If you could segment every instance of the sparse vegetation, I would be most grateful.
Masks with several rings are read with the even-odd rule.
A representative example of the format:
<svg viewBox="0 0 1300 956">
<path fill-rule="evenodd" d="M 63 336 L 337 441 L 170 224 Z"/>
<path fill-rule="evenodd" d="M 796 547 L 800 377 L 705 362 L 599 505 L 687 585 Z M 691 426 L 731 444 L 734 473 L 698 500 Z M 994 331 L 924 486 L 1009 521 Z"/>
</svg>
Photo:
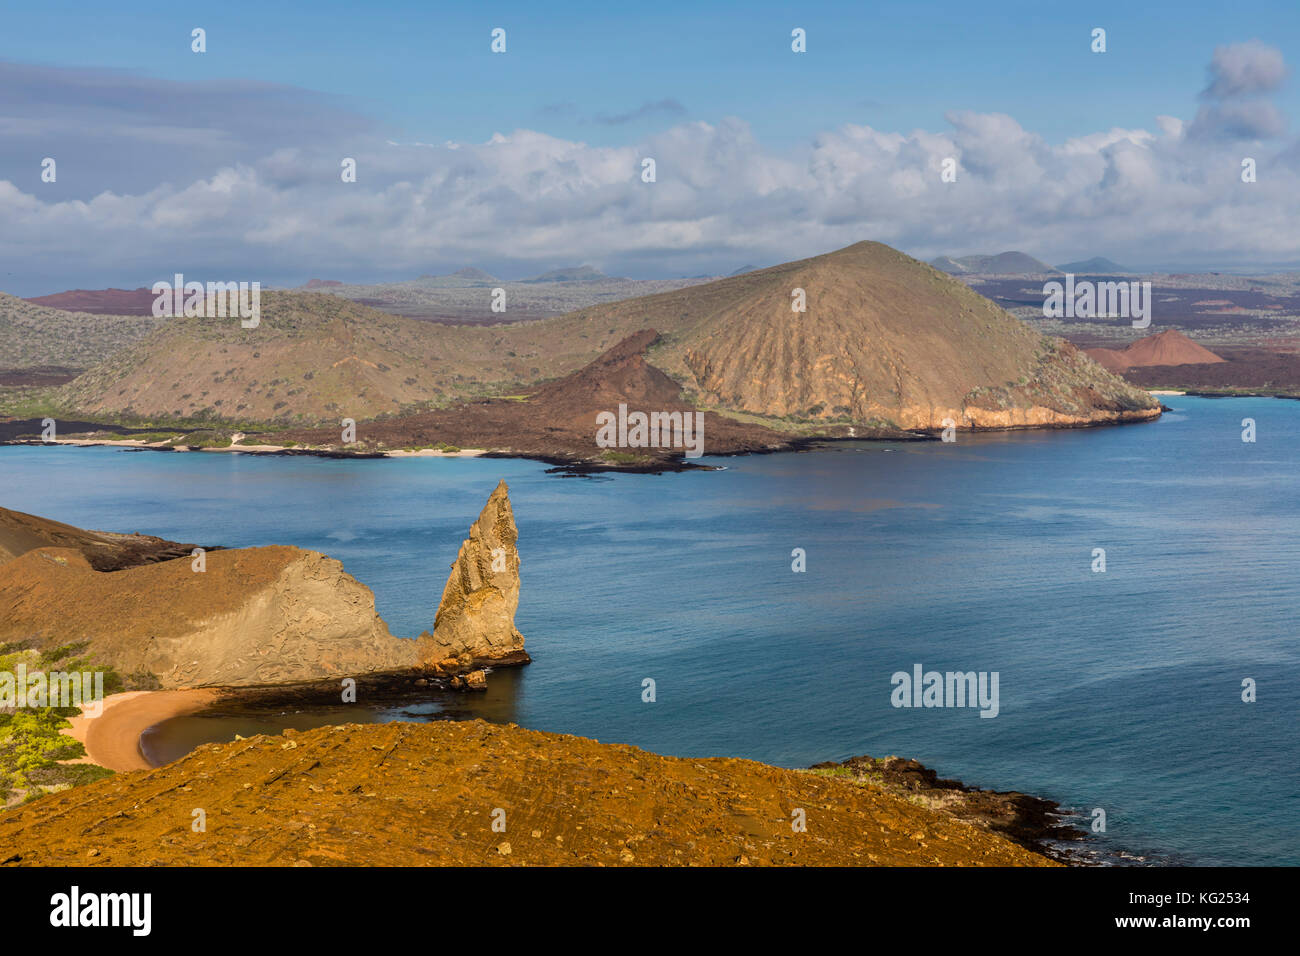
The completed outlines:
<svg viewBox="0 0 1300 956">
<path fill-rule="evenodd" d="M 11 295 L 0 293 L 0 368 L 19 368 L 56 365 L 77 369 L 85 369 L 97 364 L 109 356 L 147 337 L 168 320 L 145 316 L 110 316 L 71 312 L 30 303 Z"/>
<path fill-rule="evenodd" d="M 109 770 L 90 764 L 70 764 L 64 762 L 85 756 L 84 745 L 60 731 L 71 726 L 67 718 L 79 714 L 73 707 L 15 708 L 0 708 L 0 803 L 6 806 L 31 800 L 44 794 L 91 782 L 113 774 Z M 21 663 L 28 673 L 58 671 L 69 672 L 92 671 L 104 674 L 104 692 L 106 696 L 124 689 L 125 683 L 114 670 L 76 656 L 85 645 L 71 644 L 43 652 L 11 645 L 0 645 L 0 673 L 14 674 Z"/>
</svg>

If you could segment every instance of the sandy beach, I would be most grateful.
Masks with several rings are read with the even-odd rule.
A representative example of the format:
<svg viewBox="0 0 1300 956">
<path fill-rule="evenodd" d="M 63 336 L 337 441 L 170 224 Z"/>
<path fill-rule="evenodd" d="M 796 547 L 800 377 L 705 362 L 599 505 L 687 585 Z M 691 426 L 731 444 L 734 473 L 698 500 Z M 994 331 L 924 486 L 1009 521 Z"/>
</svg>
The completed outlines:
<svg viewBox="0 0 1300 956">
<path fill-rule="evenodd" d="M 463 449 L 453 452 L 447 452 L 432 448 L 413 450 L 397 449 L 379 452 L 385 457 L 394 458 L 421 457 L 450 458 L 478 457 L 487 453 L 488 449 Z M 45 444 L 147 448 L 168 448 L 167 442 L 145 442 L 128 439 L 64 439 L 50 441 Z M 220 447 L 204 447 L 195 450 L 206 452 L 219 452 L 238 453 L 243 452 L 266 453 L 297 452 L 308 453 L 313 450 L 299 446 L 257 445 L 240 444 Z M 181 447 L 174 450 L 183 452 L 189 450 Z"/>
<path fill-rule="evenodd" d="M 386 457 L 394 458 L 413 457 L 431 457 L 446 458 L 477 457 L 487 453 L 487 449 L 463 449 L 453 452 L 446 452 L 435 449 L 420 449 L 415 451 L 397 450 L 385 452 Z"/>
<path fill-rule="evenodd" d="M 82 716 L 70 718 L 72 728 L 62 731 L 83 743 L 88 755 L 79 762 L 90 762 L 118 772 L 152 768 L 140 751 L 140 736 L 146 729 L 166 719 L 196 712 L 217 698 L 218 692 L 209 688 L 160 691 L 133 691 L 111 695 L 104 699 L 102 712 L 96 717 Z"/>
</svg>

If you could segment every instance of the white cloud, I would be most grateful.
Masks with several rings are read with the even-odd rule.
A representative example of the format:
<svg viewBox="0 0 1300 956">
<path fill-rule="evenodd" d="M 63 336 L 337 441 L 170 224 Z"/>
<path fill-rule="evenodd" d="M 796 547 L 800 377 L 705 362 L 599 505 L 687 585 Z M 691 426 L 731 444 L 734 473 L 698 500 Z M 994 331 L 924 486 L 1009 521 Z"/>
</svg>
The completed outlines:
<svg viewBox="0 0 1300 956">
<path fill-rule="evenodd" d="M 441 265 L 548 267 L 585 261 L 622 274 L 694 274 L 811 255 L 871 237 L 921 256 L 1020 249 L 1053 261 L 1101 254 L 1142 265 L 1232 268 L 1300 261 L 1300 146 L 1241 145 L 1239 137 L 1282 128 L 1277 108 L 1260 95 L 1280 83 L 1280 57 L 1255 47 L 1216 51 L 1211 88 L 1220 90 L 1190 125 L 1173 116 L 1153 117 L 1154 130 L 1111 128 L 1052 144 L 1003 113 L 949 113 L 947 130 L 902 133 L 853 124 L 824 132 L 796 156 L 765 150 L 742 119 L 682 123 L 640 142 L 598 147 L 528 129 L 496 134 L 484 143 L 400 144 L 350 125 L 335 138 L 269 147 L 182 184 L 160 183 L 144 191 L 107 190 L 89 199 L 46 199 L 39 188 L 0 180 L 0 253 L 16 272 L 30 265 L 49 275 L 51 256 L 59 256 L 68 286 L 83 284 L 78 271 L 114 270 L 125 279 L 206 270 L 227 278 L 286 278 L 417 274 Z M 1240 161 L 1247 154 L 1259 162 L 1259 182 L 1240 183 Z M 946 157 L 958 159 L 958 182 L 943 184 L 938 171 Z M 341 157 L 357 158 L 358 182 L 340 181 Z M 641 159 L 656 159 L 657 183 L 641 182 Z"/>
<path fill-rule="evenodd" d="M 1210 82 L 1203 95 L 1210 98 L 1221 99 L 1275 91 L 1281 86 L 1287 72 L 1282 52 L 1257 40 L 1217 47 L 1209 67 Z"/>
</svg>

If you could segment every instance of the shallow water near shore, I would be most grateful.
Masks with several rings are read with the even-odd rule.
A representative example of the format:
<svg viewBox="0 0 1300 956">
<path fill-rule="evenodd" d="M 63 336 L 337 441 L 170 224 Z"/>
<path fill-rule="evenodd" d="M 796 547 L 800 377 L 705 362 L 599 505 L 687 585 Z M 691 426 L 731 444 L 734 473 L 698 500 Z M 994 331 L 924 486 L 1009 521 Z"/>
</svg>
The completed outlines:
<svg viewBox="0 0 1300 956">
<path fill-rule="evenodd" d="M 429 628 L 456 548 L 498 478 L 507 479 L 520 531 L 523 590 L 517 621 L 535 664 L 493 674 L 487 696 L 432 694 L 424 702 L 289 716 L 178 717 L 147 735 L 146 752 L 167 759 L 208 740 L 346 720 L 430 719 L 471 714 L 679 755 L 747 757 L 790 767 L 864 754 L 909 756 L 970 785 L 1028 792 L 1058 800 L 1090 824 L 1096 807 L 1107 815 L 1098 845 L 1155 861 L 1212 864 L 1300 864 L 1300 771 L 1295 734 L 1300 703 L 1300 577 L 1300 402 L 1167 396 L 1173 411 L 1154 423 L 1102 429 L 961 436 L 955 444 L 840 444 L 812 453 L 707 460 L 725 471 L 562 479 L 533 461 L 472 459 L 332 460 L 62 447 L 0 447 L 3 505 L 85 527 L 230 546 L 290 544 L 327 552 L 375 591 L 379 613 L 403 637 Z M 926 670 L 999 672 L 999 714 L 988 720 L 971 708 L 894 708 L 890 676 L 920 663 Z M 807 551 L 807 573 L 790 571 L 794 548 Z M 1241 420 L 1257 422 L 1258 442 L 1243 444 Z M 1240 701 L 1247 677 L 1259 683 L 1257 703 Z M 1106 573 L 1092 572 L 1094 548 L 1106 549 Z M 656 702 L 642 701 L 644 679 L 655 680 Z"/>
</svg>

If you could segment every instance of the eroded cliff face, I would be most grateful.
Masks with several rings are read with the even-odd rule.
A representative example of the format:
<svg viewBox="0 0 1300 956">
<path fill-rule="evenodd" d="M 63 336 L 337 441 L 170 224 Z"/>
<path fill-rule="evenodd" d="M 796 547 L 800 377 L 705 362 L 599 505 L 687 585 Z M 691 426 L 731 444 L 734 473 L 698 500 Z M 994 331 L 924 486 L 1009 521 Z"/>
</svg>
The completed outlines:
<svg viewBox="0 0 1300 956">
<path fill-rule="evenodd" d="M 43 649 L 89 640 L 85 653 L 126 675 L 153 676 L 163 688 L 258 684 L 313 680 L 412 667 L 417 661 L 416 642 L 393 637 L 375 610 L 373 592 L 344 571 L 341 563 L 322 554 L 287 546 L 211 551 L 204 556 L 204 570 L 196 571 L 192 560 L 183 558 L 111 572 L 97 571 L 77 549 L 36 548 L 0 567 L 0 642 L 30 642 Z"/>
<path fill-rule="evenodd" d="M 462 544 L 447 580 L 435 620 L 433 633 L 419 636 L 421 663 L 443 674 L 453 674 L 486 664 L 524 664 L 530 660 L 523 648 L 524 639 L 514 625 L 520 590 L 518 535 L 505 481 L 499 482 Z"/>
<path fill-rule="evenodd" d="M 626 305 L 649 311 L 656 303 L 665 314 L 652 320 L 666 338 L 650 358 L 702 405 L 815 424 L 885 425 L 908 430 L 938 430 L 948 418 L 959 428 L 1062 427 L 1140 420 L 1159 416 L 1159 402 L 1110 373 L 1061 340 L 1042 335 L 953 278 L 879 243 L 861 243 L 833 253 L 766 269 L 706 286 Z M 803 292 L 806 312 L 792 312 L 792 292 Z"/>
<path fill-rule="evenodd" d="M 463 542 L 445 587 L 432 633 L 415 640 L 396 638 L 376 612 L 372 590 L 345 572 L 340 562 L 320 553 L 283 546 L 208 551 L 200 560 L 169 556 L 183 545 L 154 550 L 139 558 L 151 562 L 109 571 L 98 569 L 105 542 L 127 537 L 87 531 L 0 509 L 0 530 L 16 528 L 0 557 L 0 643 L 21 643 L 43 649 L 87 641 L 86 657 L 114 667 L 125 676 L 166 688 L 294 683 L 420 668 L 455 678 L 454 686 L 478 690 L 484 686 L 483 666 L 528 663 L 522 636 L 513 625 L 520 590 L 517 532 L 505 482 L 499 483 Z M 38 525 L 55 528 L 59 535 L 27 533 Z"/>
<path fill-rule="evenodd" d="M 1038 427 L 1075 427 L 1145 421 L 1158 418 L 1162 411 L 1160 403 L 1144 390 L 1130 385 L 1099 366 L 1083 351 L 1062 340 L 1044 339 L 1044 347 L 1029 379 L 999 387 L 979 387 L 967 394 L 959 408 L 930 411 L 930 424 L 915 427 L 933 429 L 942 428 L 944 418 L 950 418 L 959 428 L 992 429 Z M 912 409 L 911 413 L 919 423 L 925 419 L 923 409 Z"/>
</svg>

